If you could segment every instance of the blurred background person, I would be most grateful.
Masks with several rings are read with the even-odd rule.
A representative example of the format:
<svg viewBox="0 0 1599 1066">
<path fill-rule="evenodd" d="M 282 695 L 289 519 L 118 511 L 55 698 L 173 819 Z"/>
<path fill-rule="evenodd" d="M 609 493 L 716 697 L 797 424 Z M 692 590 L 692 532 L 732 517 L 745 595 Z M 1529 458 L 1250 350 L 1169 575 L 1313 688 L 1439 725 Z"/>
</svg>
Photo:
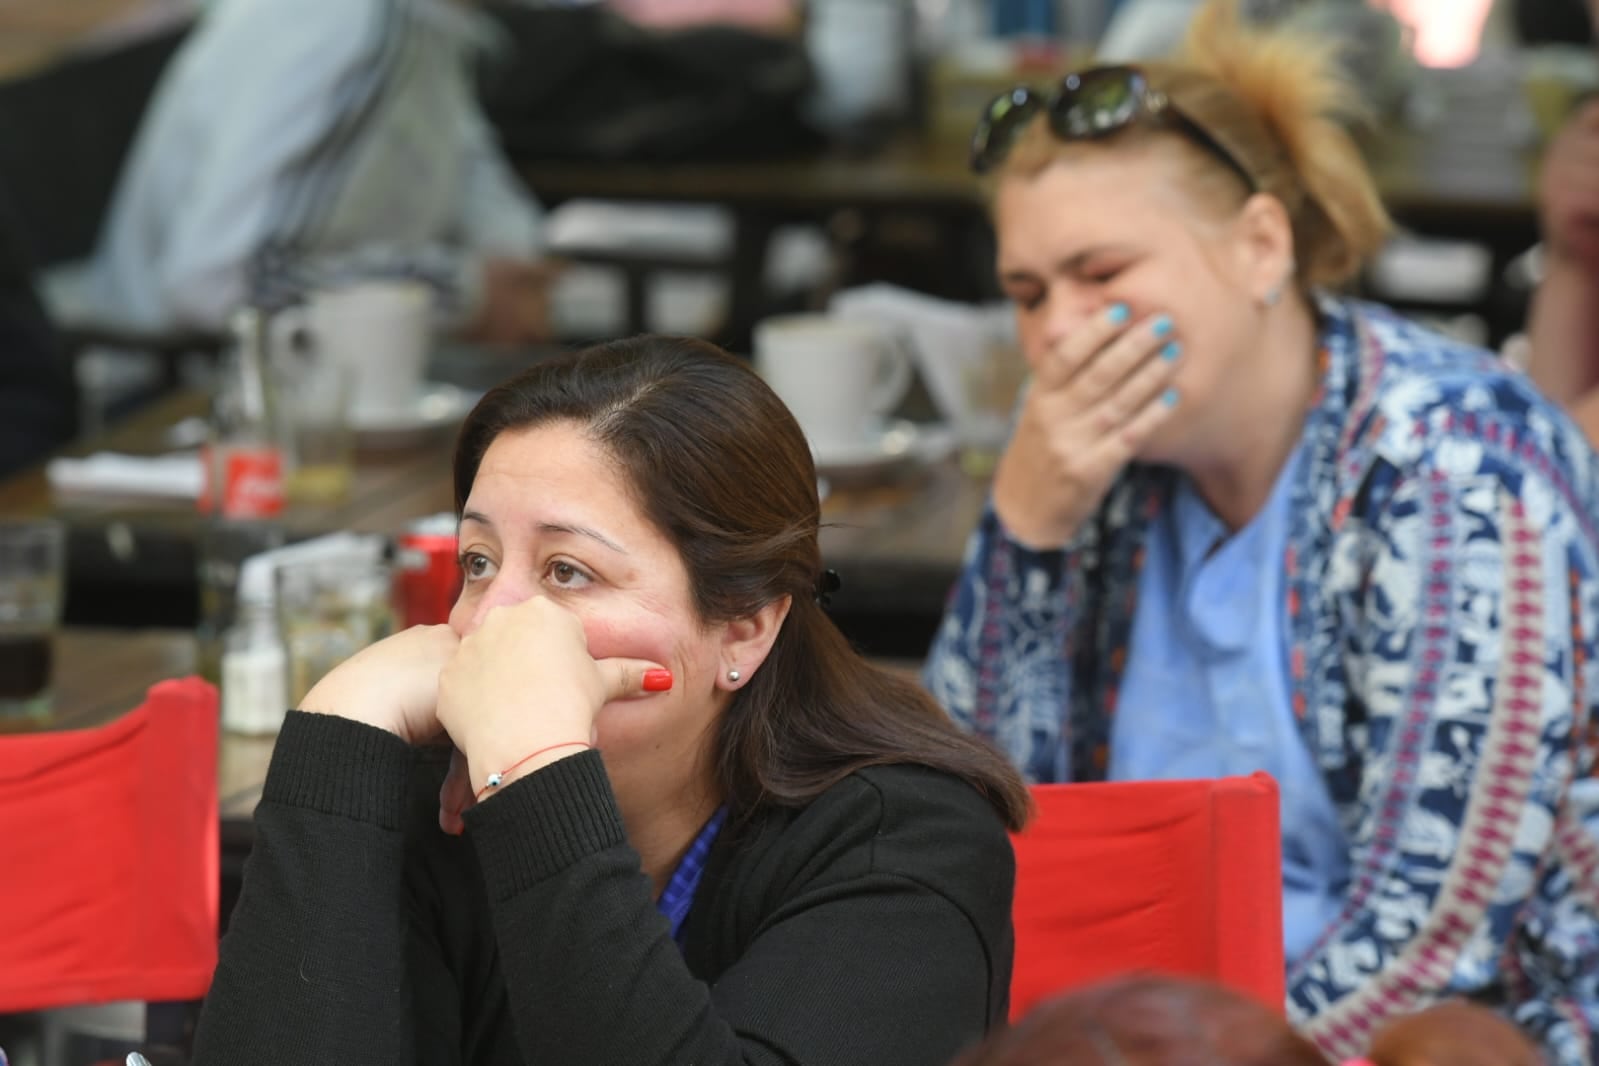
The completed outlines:
<svg viewBox="0 0 1599 1066">
<path fill-rule="evenodd" d="M 1529 321 L 1530 375 L 1550 397 L 1568 406 L 1591 440 L 1599 440 L 1599 97 L 1581 106 L 1548 147 L 1539 184 L 1540 217 L 1543 239 L 1541 261 L 1542 273 Z M 1594 27 L 1599 28 L 1599 0 L 1588 0 Z"/>
<path fill-rule="evenodd" d="M 59 317 L 148 332 L 219 331 L 232 310 L 243 303 L 283 304 L 319 283 L 355 276 L 418 276 L 434 284 L 467 339 L 508 346 L 544 337 L 547 328 L 546 270 L 538 264 L 539 211 L 500 153 L 476 103 L 471 63 L 491 39 L 485 21 L 453 0 L 214 0 L 165 74 L 124 171 L 98 247 L 89 264 L 53 275 L 48 291 Z"/>
<path fill-rule="evenodd" d="M 6 203 L 0 200 L 0 475 L 8 475 L 38 461 L 72 438 L 76 424 L 76 399 L 72 376 L 62 345 L 33 287 L 32 276 L 10 218 Z"/>
</svg>

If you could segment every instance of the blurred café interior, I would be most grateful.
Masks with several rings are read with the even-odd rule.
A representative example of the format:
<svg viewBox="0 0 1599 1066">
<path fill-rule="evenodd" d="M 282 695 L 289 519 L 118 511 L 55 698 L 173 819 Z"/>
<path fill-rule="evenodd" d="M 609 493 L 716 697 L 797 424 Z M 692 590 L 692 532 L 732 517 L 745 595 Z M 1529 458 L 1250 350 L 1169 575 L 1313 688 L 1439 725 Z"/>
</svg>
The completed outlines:
<svg viewBox="0 0 1599 1066">
<path fill-rule="evenodd" d="M 254 814 L 285 711 L 353 653 L 409 626 L 446 623 L 461 583 L 453 467 L 456 430 L 487 389 L 581 346 L 649 332 L 705 338 L 751 364 L 800 421 L 815 458 L 828 615 L 863 656 L 915 680 L 934 641 L 1029 380 L 1029 366 L 999 279 L 988 188 L 968 162 L 974 122 L 991 100 L 1016 85 L 1052 86 L 1067 69 L 1153 60 L 1179 46 L 1197 0 L 5 0 L 0 3 L 0 758 L 0 894 L 0 942 L 0 1045 L 16 1066 L 83 1066 L 182 1047 L 203 995 L 174 983 L 101 980 L 94 947 L 58 938 L 135 919 L 92 898 L 114 882 L 167 882 L 141 819 L 168 817 L 137 798 L 162 790 L 144 771 L 87 791 L 66 783 L 140 761 L 117 723 L 173 705 L 201 705 L 217 744 L 183 797 L 202 856 L 197 897 L 215 954 L 255 839 Z M 1587 0 L 1242 0 L 1243 18 L 1333 40 L 1365 107 L 1350 127 L 1394 230 L 1347 289 L 1525 370 L 1547 235 L 1540 180 L 1547 147 L 1599 86 L 1599 57 Z M 77 918 L 53 926 L 47 950 L 19 924 L 47 922 L 60 882 L 86 885 Z M 67 962 L 54 976 L 30 950 Z M 403 8 L 429 27 L 401 32 Z"/>
</svg>

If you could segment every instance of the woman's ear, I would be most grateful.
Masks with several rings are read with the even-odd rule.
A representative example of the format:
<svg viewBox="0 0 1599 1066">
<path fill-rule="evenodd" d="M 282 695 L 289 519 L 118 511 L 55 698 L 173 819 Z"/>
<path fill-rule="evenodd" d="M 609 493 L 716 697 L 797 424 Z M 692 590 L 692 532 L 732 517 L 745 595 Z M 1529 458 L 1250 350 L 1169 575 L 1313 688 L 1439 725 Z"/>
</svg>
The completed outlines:
<svg viewBox="0 0 1599 1066">
<path fill-rule="evenodd" d="M 1242 276 L 1251 294 L 1259 304 L 1270 306 L 1293 284 L 1295 265 L 1293 227 L 1287 210 L 1278 198 L 1270 194 L 1256 193 L 1247 200 L 1233 223 L 1236 247 L 1242 261 Z"/>
<path fill-rule="evenodd" d="M 717 680 L 718 686 L 729 691 L 740 689 L 762 664 L 769 653 L 792 605 L 791 597 L 784 596 L 765 605 L 752 615 L 727 624 L 723 632 L 721 673 Z"/>
</svg>

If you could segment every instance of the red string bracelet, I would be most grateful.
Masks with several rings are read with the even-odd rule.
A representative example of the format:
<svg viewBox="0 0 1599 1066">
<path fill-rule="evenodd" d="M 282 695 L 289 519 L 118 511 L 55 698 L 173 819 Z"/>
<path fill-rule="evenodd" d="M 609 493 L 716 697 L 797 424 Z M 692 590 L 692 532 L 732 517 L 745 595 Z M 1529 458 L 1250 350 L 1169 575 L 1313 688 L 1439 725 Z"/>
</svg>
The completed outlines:
<svg viewBox="0 0 1599 1066">
<path fill-rule="evenodd" d="M 476 793 L 474 799 L 480 801 L 484 795 L 501 784 L 505 776 L 510 774 L 531 760 L 545 753 L 567 747 L 580 747 L 588 750 L 593 746 L 585 742 L 564 742 L 551 745 L 538 749 L 518 760 L 505 770 L 490 774 L 484 787 Z"/>
</svg>

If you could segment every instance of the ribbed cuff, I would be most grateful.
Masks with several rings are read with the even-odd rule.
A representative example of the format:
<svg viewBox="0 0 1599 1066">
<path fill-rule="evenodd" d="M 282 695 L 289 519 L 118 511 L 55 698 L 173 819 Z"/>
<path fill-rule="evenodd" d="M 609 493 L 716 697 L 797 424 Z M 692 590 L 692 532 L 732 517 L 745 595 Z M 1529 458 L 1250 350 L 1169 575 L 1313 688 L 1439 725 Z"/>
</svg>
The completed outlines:
<svg viewBox="0 0 1599 1066">
<path fill-rule="evenodd" d="M 306 808 L 359 821 L 376 823 L 384 829 L 398 830 L 406 816 L 412 750 L 402 739 L 387 731 L 332 715 L 290 711 L 278 736 L 263 789 L 262 801 Z"/>
<path fill-rule="evenodd" d="M 991 535 L 999 537 L 1011 551 L 1030 566 L 1053 567 L 1058 568 L 1063 564 L 1066 554 L 1066 548 L 1039 548 L 1031 546 L 1015 537 L 996 512 L 991 510 L 987 516 Z"/>
<path fill-rule="evenodd" d="M 491 898 L 502 901 L 544 880 L 584 858 L 627 842 L 624 827 L 600 753 L 592 750 L 558 760 L 517 781 L 465 813 L 464 818 L 480 862 Z"/>
</svg>

